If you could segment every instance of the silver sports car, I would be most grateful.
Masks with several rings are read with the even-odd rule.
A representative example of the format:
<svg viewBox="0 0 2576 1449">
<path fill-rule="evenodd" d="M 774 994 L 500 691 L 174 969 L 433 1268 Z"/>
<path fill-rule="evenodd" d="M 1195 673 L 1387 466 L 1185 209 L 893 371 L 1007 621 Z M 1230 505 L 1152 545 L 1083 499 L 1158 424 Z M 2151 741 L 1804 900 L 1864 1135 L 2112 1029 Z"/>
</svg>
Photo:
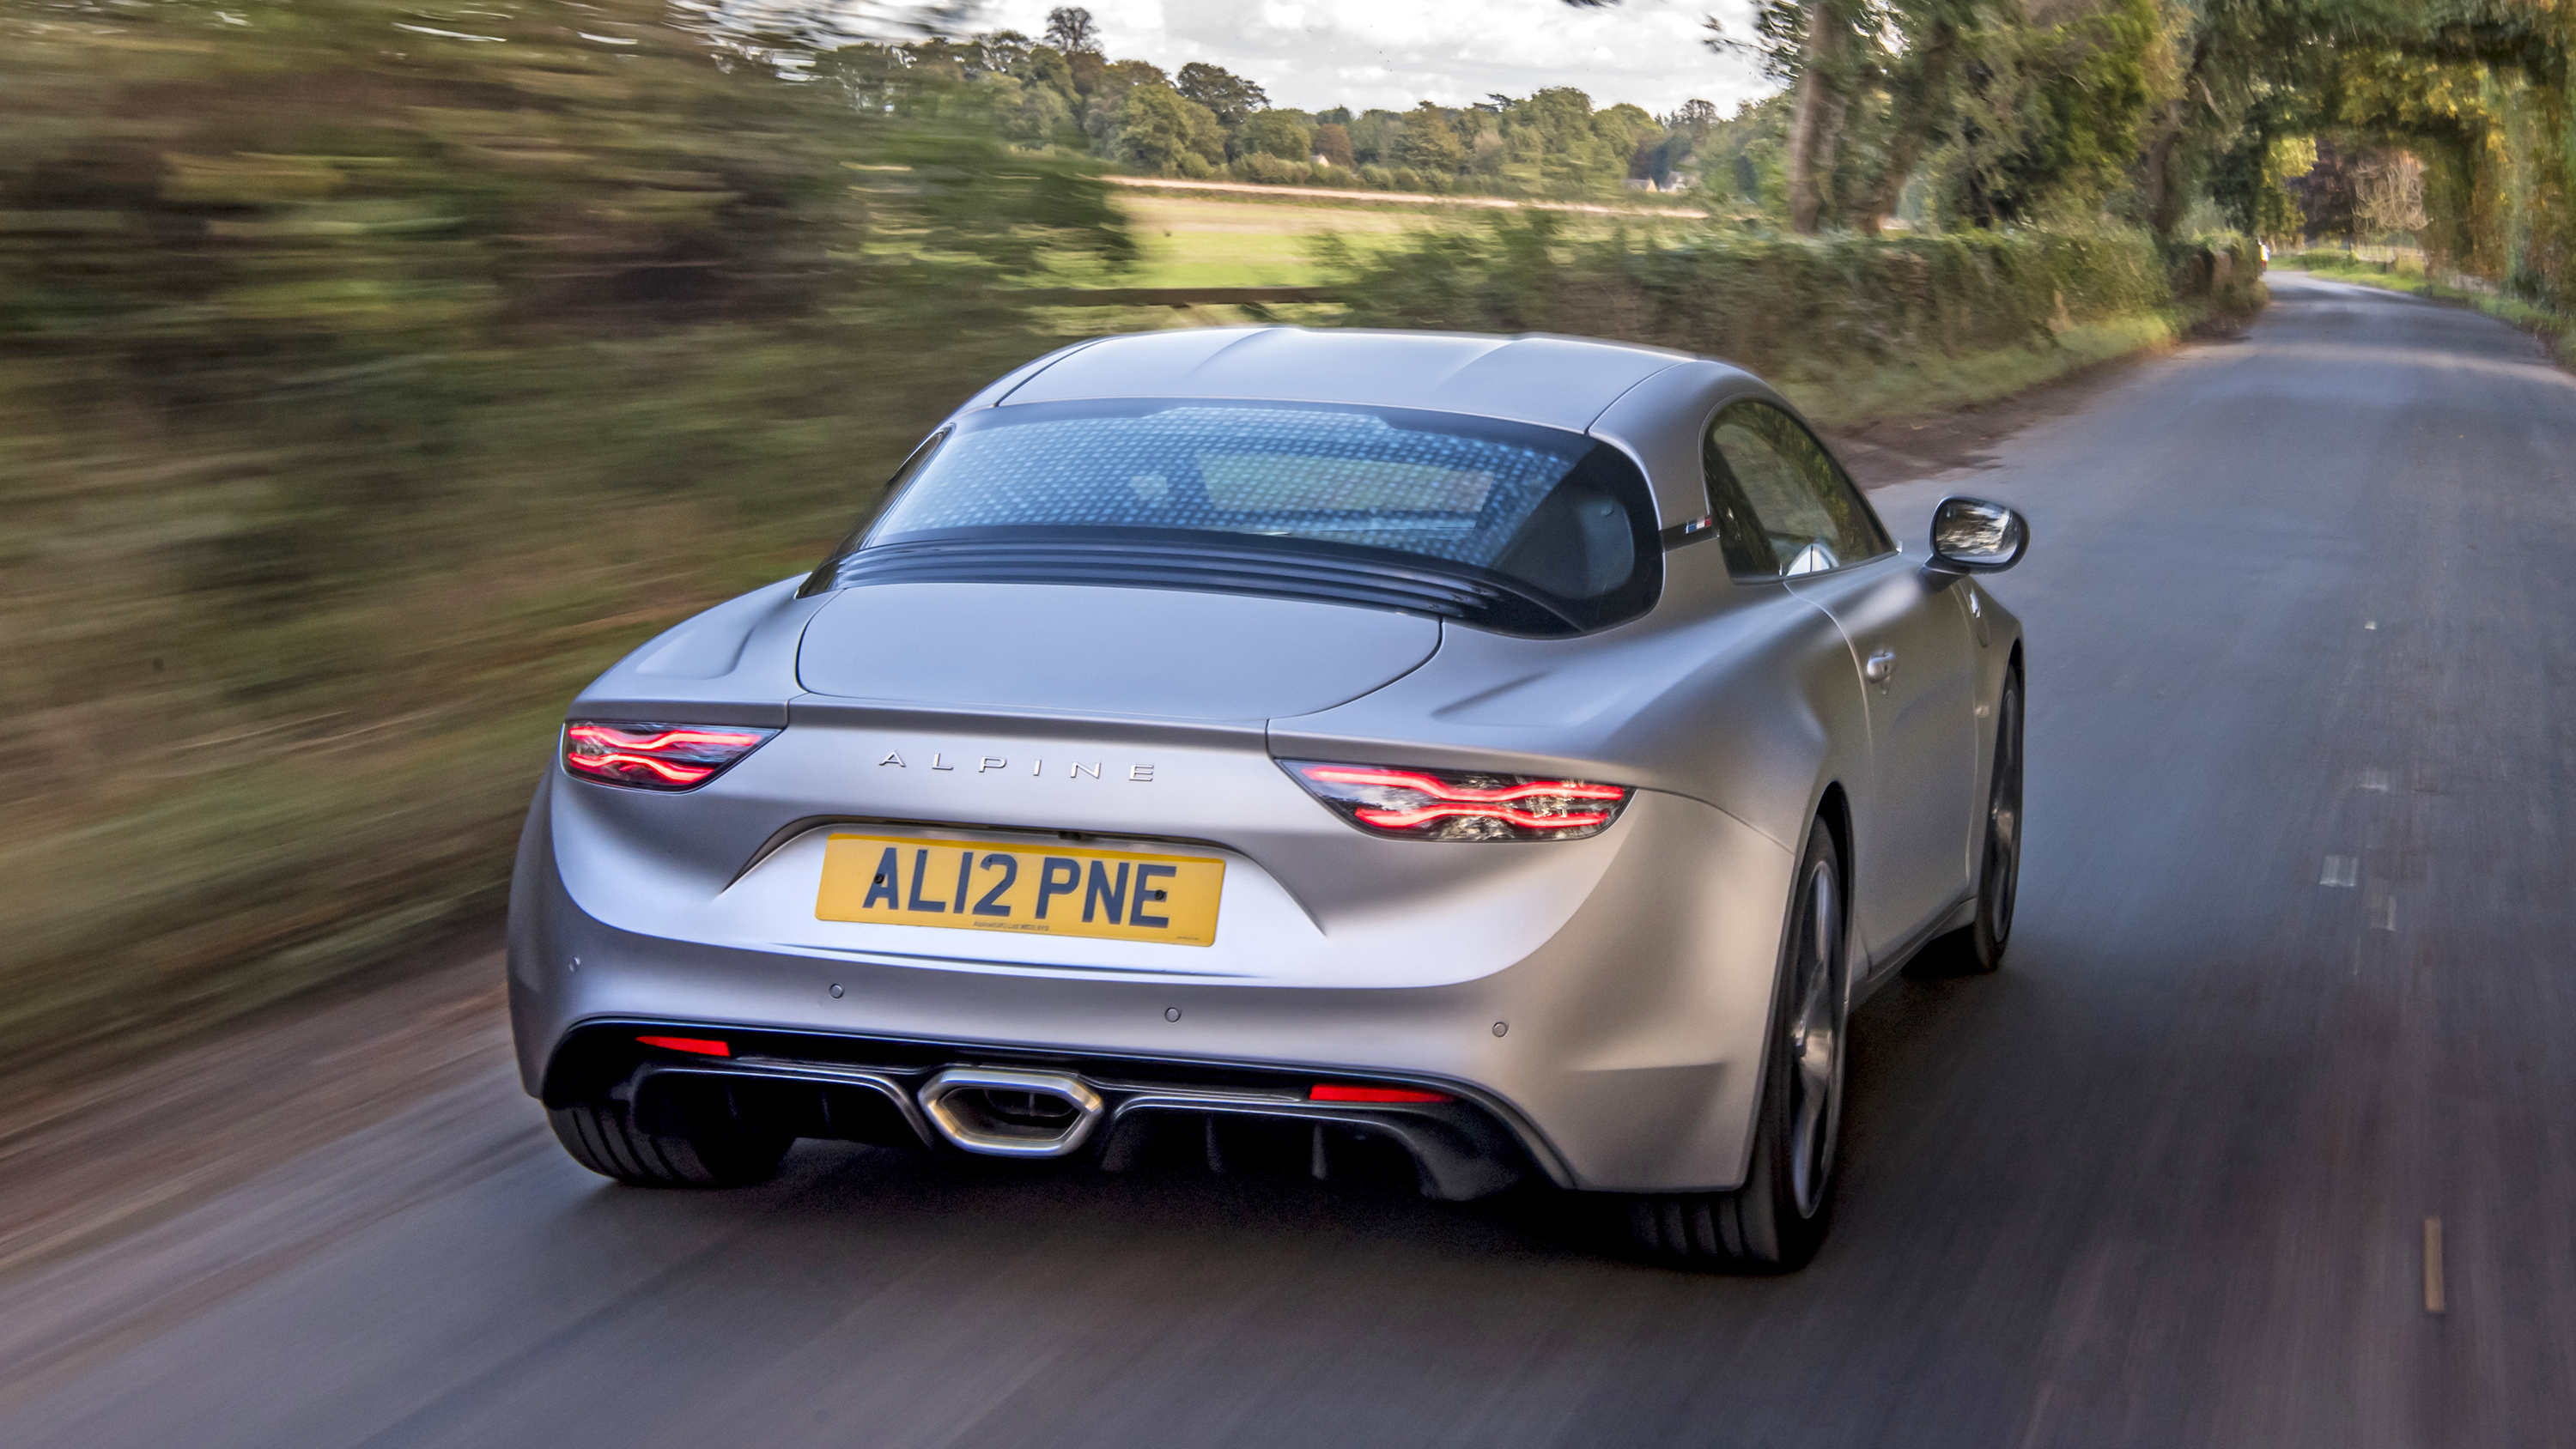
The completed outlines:
<svg viewBox="0 0 2576 1449">
<path fill-rule="evenodd" d="M 1436 1198 L 1470 1199 L 1524 1180 L 1615 1196 L 1644 1250 L 1677 1261 L 1774 1270 L 1803 1263 L 1823 1235 L 1851 1006 L 1929 944 L 1966 970 L 1996 965 L 2010 929 L 2019 854 L 2022 629 L 1971 577 L 2018 561 L 2028 531 L 2013 511 L 1967 498 L 1942 504 L 1926 552 L 1905 549 L 1777 392 L 1719 361 L 1570 338 L 1235 328 L 1157 332 L 1072 346 L 1005 376 L 956 412 L 906 462 L 881 513 L 818 568 L 711 609 L 636 650 L 576 699 L 528 820 L 514 878 L 508 968 L 519 1065 L 568 1151 L 586 1167 L 636 1185 L 728 1185 L 763 1177 L 800 1136 L 1124 1168 L 1166 1162 L 1401 1180 Z"/>
</svg>

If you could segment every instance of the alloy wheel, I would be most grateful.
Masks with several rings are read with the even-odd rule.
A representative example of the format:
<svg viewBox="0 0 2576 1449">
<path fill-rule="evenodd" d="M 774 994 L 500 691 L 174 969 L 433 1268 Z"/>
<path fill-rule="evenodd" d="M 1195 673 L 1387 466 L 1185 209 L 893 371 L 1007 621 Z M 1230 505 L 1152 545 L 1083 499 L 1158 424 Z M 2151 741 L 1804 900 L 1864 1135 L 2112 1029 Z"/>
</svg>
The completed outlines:
<svg viewBox="0 0 2576 1449">
<path fill-rule="evenodd" d="M 2002 708 L 1983 869 L 1980 882 L 1982 916 L 1998 953 L 2009 937 L 2017 892 L 2019 840 L 2023 782 L 2022 749 L 2022 722 L 2018 681 L 2008 681 Z"/>
<path fill-rule="evenodd" d="M 1800 1217 L 1813 1217 L 1822 1203 L 1837 1134 L 1844 1037 L 1841 907 L 1837 872 L 1831 859 L 1815 860 L 1802 889 L 1793 962 L 1793 1015 L 1788 1047 L 1794 1069 L 1790 1081 L 1791 1194 Z"/>
</svg>

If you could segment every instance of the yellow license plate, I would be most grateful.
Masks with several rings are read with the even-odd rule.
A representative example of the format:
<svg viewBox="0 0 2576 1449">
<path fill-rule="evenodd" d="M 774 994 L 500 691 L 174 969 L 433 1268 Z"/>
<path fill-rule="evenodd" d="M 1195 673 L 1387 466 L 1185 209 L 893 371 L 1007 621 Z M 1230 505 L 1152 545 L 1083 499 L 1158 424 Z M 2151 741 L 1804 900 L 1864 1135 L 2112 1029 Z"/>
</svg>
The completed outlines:
<svg viewBox="0 0 2576 1449">
<path fill-rule="evenodd" d="M 828 836 L 815 913 L 820 919 L 1162 942 L 1205 947 L 1214 940 L 1224 869 L 1223 859 L 837 833 Z"/>
</svg>

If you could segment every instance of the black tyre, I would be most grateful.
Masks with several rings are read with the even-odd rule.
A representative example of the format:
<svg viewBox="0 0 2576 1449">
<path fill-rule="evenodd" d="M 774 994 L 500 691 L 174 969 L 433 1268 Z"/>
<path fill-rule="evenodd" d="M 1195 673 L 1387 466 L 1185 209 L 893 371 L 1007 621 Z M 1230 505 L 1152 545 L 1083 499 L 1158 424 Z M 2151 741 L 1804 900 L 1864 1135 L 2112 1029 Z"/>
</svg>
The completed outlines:
<svg viewBox="0 0 2576 1449">
<path fill-rule="evenodd" d="M 2018 668 L 2008 673 L 1998 703 L 1995 755 L 1984 827 L 1972 922 L 1928 943 L 1908 967 L 1909 974 L 1927 979 L 1993 973 L 2000 967 L 2010 936 L 2016 900 L 2022 835 L 2023 761 L 2023 686 Z"/>
<path fill-rule="evenodd" d="M 2023 691 L 2018 669 L 2008 672 L 1997 707 L 1997 738 L 1973 924 L 1959 932 L 1962 964 L 1975 973 L 1998 970 L 2009 942 L 2017 893 L 2021 840 L 2023 785 Z"/>
<path fill-rule="evenodd" d="M 1795 878 L 1791 917 L 1777 986 L 1750 1165 L 1744 1185 L 1730 1192 L 1641 1195 L 1630 1202 L 1629 1225 L 1634 1240 L 1644 1251 L 1675 1264 L 1753 1273 L 1793 1272 L 1811 1259 L 1825 1235 L 1842 1096 L 1848 971 L 1842 861 L 1834 838 L 1821 819 L 1813 825 Z"/>
<path fill-rule="evenodd" d="M 633 1126 L 625 1103 L 609 1100 L 548 1109 L 549 1122 L 566 1152 L 583 1166 L 606 1177 L 635 1186 L 719 1188 L 747 1185 L 770 1177 L 793 1140 L 788 1136 L 727 1127 L 684 1136 L 654 1135 Z"/>
</svg>

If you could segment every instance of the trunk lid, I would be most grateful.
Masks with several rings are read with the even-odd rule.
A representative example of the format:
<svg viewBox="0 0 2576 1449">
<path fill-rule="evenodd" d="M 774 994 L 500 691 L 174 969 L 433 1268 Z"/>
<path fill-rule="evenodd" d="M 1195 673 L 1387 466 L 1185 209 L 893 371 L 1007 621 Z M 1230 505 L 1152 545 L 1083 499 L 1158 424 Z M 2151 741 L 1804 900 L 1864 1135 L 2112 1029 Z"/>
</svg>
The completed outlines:
<svg viewBox="0 0 2576 1449">
<path fill-rule="evenodd" d="M 1311 713 L 1356 699 L 1413 670 L 1436 650 L 1442 634 L 1437 620 L 1388 610 L 1253 596 L 1151 589 L 1031 584 L 921 582 L 876 584 L 844 589 L 809 623 L 798 649 L 801 688 L 816 694 L 935 709 L 1020 711 L 1201 721 L 1253 721 Z"/>
</svg>

